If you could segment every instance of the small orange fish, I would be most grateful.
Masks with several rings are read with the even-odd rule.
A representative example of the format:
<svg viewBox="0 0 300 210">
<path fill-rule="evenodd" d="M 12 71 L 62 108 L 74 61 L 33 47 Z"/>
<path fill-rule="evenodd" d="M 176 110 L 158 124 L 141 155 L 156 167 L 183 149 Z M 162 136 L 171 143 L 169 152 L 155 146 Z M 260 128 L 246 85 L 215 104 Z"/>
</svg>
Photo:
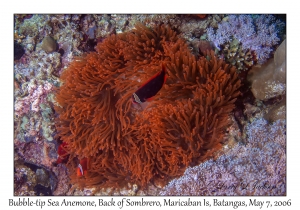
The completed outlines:
<svg viewBox="0 0 300 210">
<path fill-rule="evenodd" d="M 87 158 L 83 158 L 78 165 L 77 170 L 77 176 L 79 177 L 87 175 L 88 171 L 88 160 Z"/>
<path fill-rule="evenodd" d="M 58 150 L 57 152 L 59 157 L 58 158 L 56 162 L 56 164 L 65 163 L 67 162 L 69 155 L 67 152 L 67 148 L 68 144 L 65 142 L 63 142 L 63 143 L 59 145 Z"/>
<path fill-rule="evenodd" d="M 141 85 L 135 93 L 133 93 L 132 98 L 132 102 L 136 104 L 141 104 L 147 101 L 149 101 L 153 100 L 154 97 L 159 91 L 163 86 L 167 78 L 165 65 L 162 62 L 162 70 L 153 76 L 147 81 L 142 85 Z"/>
</svg>

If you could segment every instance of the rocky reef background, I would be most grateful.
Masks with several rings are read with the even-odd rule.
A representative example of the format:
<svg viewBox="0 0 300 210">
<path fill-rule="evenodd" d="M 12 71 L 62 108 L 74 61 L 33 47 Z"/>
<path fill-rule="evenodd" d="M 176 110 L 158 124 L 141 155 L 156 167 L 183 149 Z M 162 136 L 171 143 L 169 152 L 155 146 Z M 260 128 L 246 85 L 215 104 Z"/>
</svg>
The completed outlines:
<svg viewBox="0 0 300 210">
<path fill-rule="evenodd" d="M 286 78 L 285 15 L 266 16 L 264 20 L 256 16 L 204 15 L 133 15 L 21 15 L 15 14 L 14 19 L 14 195 L 21 195 L 286 195 Z M 168 24 L 186 40 L 195 55 L 202 56 L 206 50 L 213 49 L 222 58 L 236 67 L 243 82 L 242 95 L 236 102 L 237 107 L 231 116 L 232 124 L 227 130 L 226 141 L 221 151 L 212 159 L 192 168 L 188 168 L 183 176 L 173 180 L 165 188 L 151 183 L 147 189 L 141 190 L 135 183 L 129 183 L 127 188 L 117 190 L 112 188 L 100 189 L 95 188 L 80 190 L 75 186 L 68 185 L 68 171 L 64 164 L 53 164 L 56 160 L 59 141 L 55 136 L 56 132 L 54 124 L 55 112 L 53 108 L 55 104 L 54 95 L 56 89 L 60 84 L 59 76 L 73 59 L 93 50 L 96 45 L 112 34 L 130 31 L 138 21 L 152 28 L 155 24 Z M 236 29 L 240 36 L 247 36 L 243 30 L 253 29 L 252 36 L 242 39 L 237 36 L 230 40 L 227 33 L 228 26 L 237 24 L 246 26 Z M 256 43 L 257 49 L 251 49 L 245 46 L 251 45 L 251 41 Z M 255 30 L 255 24 L 260 26 L 259 30 Z M 272 37 L 268 41 L 266 36 Z"/>
</svg>

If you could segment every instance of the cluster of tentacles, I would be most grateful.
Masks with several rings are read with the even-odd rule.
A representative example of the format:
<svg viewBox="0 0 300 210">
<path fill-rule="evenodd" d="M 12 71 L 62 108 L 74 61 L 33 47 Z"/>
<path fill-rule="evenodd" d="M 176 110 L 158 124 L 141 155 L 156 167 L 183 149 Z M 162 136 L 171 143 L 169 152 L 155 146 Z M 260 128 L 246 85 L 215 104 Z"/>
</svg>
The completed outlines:
<svg viewBox="0 0 300 210">
<path fill-rule="evenodd" d="M 237 76 L 235 68 L 216 58 L 213 52 L 208 52 L 207 56 L 196 59 L 182 39 L 178 38 L 177 34 L 167 26 L 162 25 L 152 29 L 138 23 L 133 31 L 112 36 L 97 45 L 96 51 L 75 59 L 61 76 L 63 84 L 57 93 L 56 98 L 59 105 L 55 108 L 59 114 L 56 123 L 58 134 L 62 141 L 67 144 L 67 151 L 70 156 L 67 164 L 71 172 L 71 179 L 73 183 L 79 183 L 85 186 L 112 186 L 119 187 L 128 182 L 135 183 L 141 186 L 145 186 L 150 182 L 159 182 L 182 175 L 187 166 L 196 164 L 211 156 L 216 150 L 220 150 L 225 128 L 228 124 L 229 114 L 233 109 L 235 100 L 239 94 L 240 81 Z M 146 109 L 139 109 L 134 107 L 130 98 L 142 83 L 161 70 L 161 61 L 166 64 L 168 77 L 166 83 Z M 77 159 L 88 158 L 88 173 L 80 178 L 76 176 Z"/>
</svg>

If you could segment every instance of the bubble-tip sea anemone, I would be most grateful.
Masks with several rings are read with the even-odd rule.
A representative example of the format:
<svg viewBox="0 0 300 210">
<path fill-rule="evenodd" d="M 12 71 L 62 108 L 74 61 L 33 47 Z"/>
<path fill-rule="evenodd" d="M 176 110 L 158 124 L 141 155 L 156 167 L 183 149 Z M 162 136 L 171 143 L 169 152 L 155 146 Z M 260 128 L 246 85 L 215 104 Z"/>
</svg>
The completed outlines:
<svg viewBox="0 0 300 210">
<path fill-rule="evenodd" d="M 85 186 L 97 185 L 102 186 L 119 186 L 127 182 L 133 182 L 145 187 L 150 181 L 166 183 L 170 178 L 182 175 L 187 166 L 196 164 L 211 156 L 213 152 L 220 148 L 225 128 L 228 124 L 228 116 L 234 107 L 234 102 L 239 94 L 240 81 L 235 72 L 235 68 L 228 65 L 222 60 L 218 60 L 212 52 L 208 52 L 207 57 L 202 57 L 198 60 L 192 55 L 184 41 L 178 37 L 176 33 L 165 25 L 158 26 L 152 30 L 138 23 L 136 29 L 130 32 L 110 36 L 96 46 L 96 51 L 74 60 L 61 77 L 63 84 L 56 95 L 56 99 L 59 104 L 56 109 L 59 114 L 56 122 L 58 134 L 63 142 L 67 143 L 70 156 L 68 164 L 73 183 L 79 183 Z M 143 110 L 133 107 L 130 98 L 142 83 L 161 70 L 161 62 L 166 63 L 168 78 L 166 83 L 156 96 L 154 100 Z M 76 175 L 76 159 L 88 158 L 88 174 L 79 178 Z"/>
</svg>

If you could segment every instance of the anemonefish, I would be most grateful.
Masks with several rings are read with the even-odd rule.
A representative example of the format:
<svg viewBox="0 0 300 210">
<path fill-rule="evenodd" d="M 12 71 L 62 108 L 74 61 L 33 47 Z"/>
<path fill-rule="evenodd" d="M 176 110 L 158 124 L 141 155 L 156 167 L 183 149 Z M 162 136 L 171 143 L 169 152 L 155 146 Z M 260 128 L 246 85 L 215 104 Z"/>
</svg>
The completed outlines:
<svg viewBox="0 0 300 210">
<path fill-rule="evenodd" d="M 132 102 L 136 104 L 141 104 L 147 101 L 151 101 L 153 98 L 159 91 L 163 86 L 167 78 L 165 65 L 166 64 L 162 63 L 162 70 L 156 74 L 147 81 L 142 85 L 141 85 L 135 93 L 133 93 L 132 98 Z"/>
<path fill-rule="evenodd" d="M 77 176 L 80 177 L 86 175 L 87 175 L 88 166 L 88 162 L 87 158 L 83 158 L 78 165 L 77 170 Z"/>
<path fill-rule="evenodd" d="M 63 143 L 59 145 L 57 153 L 58 153 L 58 158 L 56 162 L 56 164 L 65 163 L 67 162 L 69 155 L 67 152 L 67 145 L 69 145 L 65 142 L 63 142 Z"/>
</svg>

